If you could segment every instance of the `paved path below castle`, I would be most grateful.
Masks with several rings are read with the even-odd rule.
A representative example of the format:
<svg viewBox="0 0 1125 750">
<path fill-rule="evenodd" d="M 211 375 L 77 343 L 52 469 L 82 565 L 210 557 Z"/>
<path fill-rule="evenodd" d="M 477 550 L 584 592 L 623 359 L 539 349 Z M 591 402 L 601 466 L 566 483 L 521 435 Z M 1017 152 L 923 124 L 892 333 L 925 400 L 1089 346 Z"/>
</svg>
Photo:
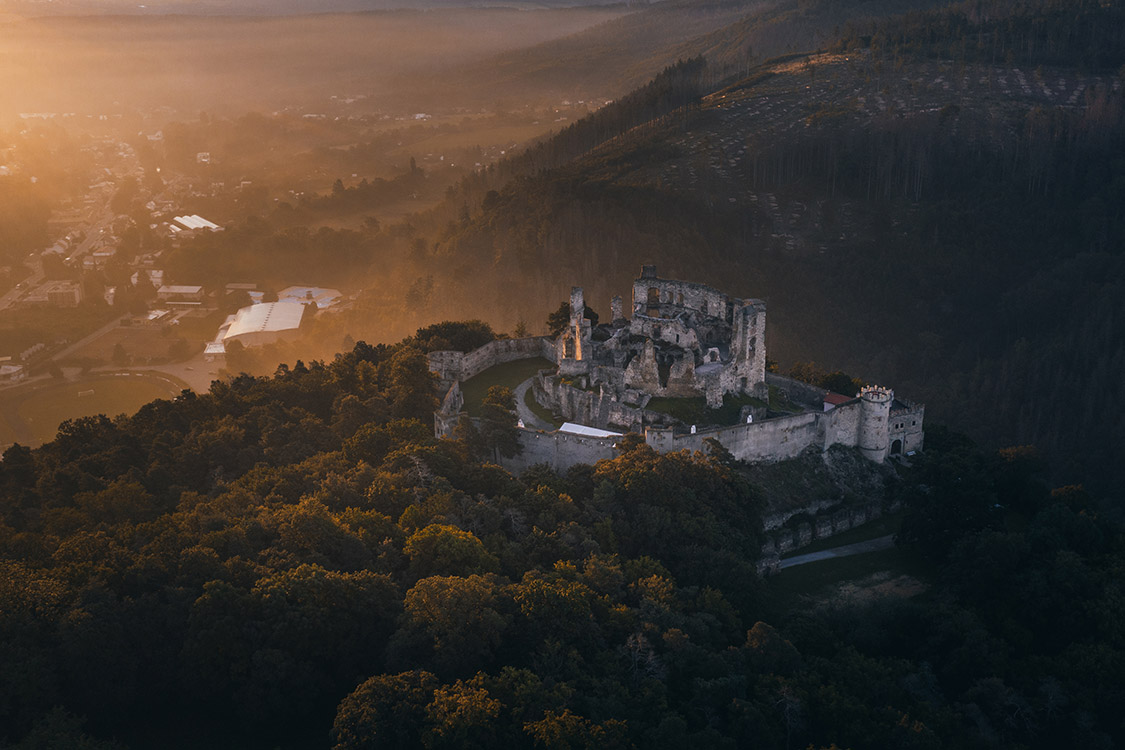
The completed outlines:
<svg viewBox="0 0 1125 750">
<path fill-rule="evenodd" d="M 842 557 L 888 549 L 894 547 L 894 535 L 888 535 L 879 538 L 792 557 L 781 560 L 781 569 L 838 557 Z"/>
<path fill-rule="evenodd" d="M 524 424 L 525 428 L 552 432 L 556 430 L 555 426 L 546 422 L 535 415 L 527 405 L 525 399 L 527 391 L 532 385 L 533 378 L 529 378 L 514 389 L 514 396 L 517 414 Z"/>
</svg>

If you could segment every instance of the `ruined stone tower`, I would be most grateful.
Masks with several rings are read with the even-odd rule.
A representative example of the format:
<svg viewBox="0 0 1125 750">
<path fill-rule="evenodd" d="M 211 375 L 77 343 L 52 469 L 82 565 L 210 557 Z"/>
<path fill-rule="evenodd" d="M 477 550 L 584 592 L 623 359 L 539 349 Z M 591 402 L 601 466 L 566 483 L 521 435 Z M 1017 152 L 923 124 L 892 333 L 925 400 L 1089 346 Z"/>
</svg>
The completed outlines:
<svg viewBox="0 0 1125 750">
<path fill-rule="evenodd" d="M 611 298 L 611 323 L 625 322 L 623 302 L 622 298 L 619 294 Z"/>
<path fill-rule="evenodd" d="M 888 454 L 889 417 L 894 395 L 891 389 L 880 386 L 866 386 L 860 390 L 861 408 L 858 435 L 858 446 L 862 454 L 867 458 L 881 464 Z"/>
<path fill-rule="evenodd" d="M 571 291 L 570 302 L 570 318 L 567 330 L 557 339 L 557 356 L 560 372 L 567 375 L 582 374 L 588 372 L 592 350 L 592 328 L 589 320 L 585 318 L 584 292 L 582 287 L 574 286 Z"/>
</svg>

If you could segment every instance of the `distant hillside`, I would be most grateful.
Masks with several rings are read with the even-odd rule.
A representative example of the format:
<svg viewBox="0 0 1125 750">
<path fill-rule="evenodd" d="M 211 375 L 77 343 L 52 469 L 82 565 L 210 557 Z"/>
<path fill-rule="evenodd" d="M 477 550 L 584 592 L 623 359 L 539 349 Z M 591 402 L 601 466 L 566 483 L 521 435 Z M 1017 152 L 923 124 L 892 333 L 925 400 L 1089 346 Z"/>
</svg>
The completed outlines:
<svg viewBox="0 0 1125 750">
<path fill-rule="evenodd" d="M 237 116 L 253 111 L 274 112 L 293 105 L 313 114 L 332 104 L 331 96 L 355 98 L 357 113 L 369 105 L 382 113 L 429 112 L 445 106 L 445 89 L 426 85 L 419 77 L 443 78 L 466 66 L 501 52 L 579 31 L 625 13 L 621 6 L 530 11 L 500 8 L 317 14 L 304 17 L 135 15 L 79 17 L 67 15 L 5 22 L 0 28 L 5 50 L 0 58 L 0 119 L 21 112 L 101 113 L 171 107 L 180 119 L 194 118 L 200 111 Z M 490 107 L 496 97 L 484 100 Z"/>
<path fill-rule="evenodd" d="M 844 23 L 860 23 L 890 15 L 948 4 L 946 0 L 673 0 L 644 7 L 639 11 L 562 38 L 506 53 L 471 67 L 450 83 L 450 96 L 462 96 L 488 85 L 499 97 L 545 98 L 616 98 L 646 83 L 654 74 L 679 60 L 707 56 L 713 82 L 737 72 L 745 72 L 754 63 L 783 54 L 810 50 L 832 40 Z"/>
<path fill-rule="evenodd" d="M 607 141 L 583 157 L 512 182 L 481 203 L 480 193 L 491 184 L 467 185 L 449 203 L 472 211 L 434 236 L 436 299 L 434 314 L 447 316 L 470 300 L 502 325 L 542 318 L 572 284 L 584 284 L 596 308 L 627 287 L 642 262 L 657 262 L 663 274 L 710 282 L 739 295 L 764 296 L 770 304 L 770 353 L 784 362 L 813 359 L 886 383 L 928 403 L 930 418 L 955 425 L 992 444 L 1037 443 L 1052 455 L 1059 478 L 1073 477 L 1085 466 L 1106 478 L 1115 446 L 1125 443 L 1125 427 L 1087 394 L 1101 394 L 1108 405 L 1125 397 L 1117 372 L 1124 361 L 1123 328 L 1125 165 L 1125 121 L 1120 76 L 1112 65 L 1100 70 L 1018 64 L 1040 34 L 1067 41 L 1054 54 L 1078 54 L 1090 44 L 1066 29 L 1119 29 L 1120 6 L 1085 4 L 1047 28 L 1019 20 L 991 21 L 1005 64 L 948 58 L 919 35 L 956 26 L 964 10 L 913 18 L 896 44 L 853 39 L 849 51 L 789 58 L 757 69 L 746 80 Z"/>
<path fill-rule="evenodd" d="M 555 101 L 564 98 L 602 103 L 605 98 L 616 98 L 646 83 L 658 72 L 679 59 L 674 51 L 693 39 L 728 25 L 749 14 L 771 6 L 775 0 L 674 0 L 643 7 L 635 12 L 559 39 L 500 54 L 467 67 L 455 75 L 436 74 L 424 85 L 445 86 L 450 98 L 468 103 L 488 94 L 513 105 L 530 100 Z"/>
</svg>

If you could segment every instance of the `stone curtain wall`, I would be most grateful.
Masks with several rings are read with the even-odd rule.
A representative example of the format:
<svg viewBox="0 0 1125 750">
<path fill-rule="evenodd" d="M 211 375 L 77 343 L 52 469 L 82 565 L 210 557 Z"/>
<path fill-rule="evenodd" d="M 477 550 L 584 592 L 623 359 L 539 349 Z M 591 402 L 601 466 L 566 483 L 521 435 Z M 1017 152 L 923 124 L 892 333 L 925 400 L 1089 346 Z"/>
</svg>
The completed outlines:
<svg viewBox="0 0 1125 750">
<path fill-rule="evenodd" d="M 502 458 L 501 465 L 506 469 L 517 474 L 533 465 L 545 463 L 561 474 L 576 464 L 593 464 L 602 459 L 610 459 L 616 456 L 615 444 L 619 438 L 614 437 L 604 438 L 589 437 L 560 432 L 542 432 L 531 430 L 519 430 L 519 439 L 524 451 L 521 455 L 511 458 Z"/>
<path fill-rule="evenodd" d="M 495 365 L 521 359 L 540 357 L 555 362 L 555 351 L 552 338 L 546 337 L 529 337 L 516 339 L 502 339 L 491 342 L 465 355 L 462 366 L 462 379 L 466 380 Z"/>
<path fill-rule="evenodd" d="M 554 362 L 556 358 L 554 343 L 548 336 L 511 339 L 501 339 L 493 341 L 468 353 L 453 351 L 435 351 L 427 355 L 430 369 L 437 374 L 445 387 L 456 381 L 464 381 L 495 365 L 517 360 L 541 357 Z"/>
<path fill-rule="evenodd" d="M 862 408 L 859 400 L 838 406 L 824 414 L 825 418 L 825 449 L 835 444 L 854 446 L 858 444 L 860 414 Z"/>
<path fill-rule="evenodd" d="M 811 446 L 824 450 L 835 444 L 856 446 L 860 405 L 857 401 L 826 412 L 813 411 L 744 424 L 699 430 L 696 434 L 675 433 L 671 428 L 649 427 L 645 430 L 646 442 L 660 452 L 680 450 L 702 450 L 704 439 L 716 438 L 737 458 L 750 461 L 773 461 L 793 458 Z M 602 428 L 613 424 L 632 428 L 644 422 L 650 425 L 664 415 L 620 404 L 596 391 L 587 391 L 562 383 L 559 379 L 540 376 L 534 382 L 537 399 L 567 420 Z M 819 389 L 809 386 L 814 397 Z"/>
<path fill-rule="evenodd" d="M 760 575 L 769 575 L 780 571 L 781 555 L 808 545 L 816 539 L 828 538 L 882 517 L 885 511 L 880 502 L 870 502 L 854 506 L 840 507 L 838 502 L 823 508 L 814 503 L 791 515 L 786 520 L 812 515 L 806 519 L 780 526 L 767 527 L 768 535 L 763 543 L 757 568 Z M 899 505 L 893 504 L 888 508 L 889 512 L 897 512 Z"/>
<path fill-rule="evenodd" d="M 686 449 L 695 451 L 703 449 L 703 441 L 708 438 L 715 438 L 737 458 L 750 461 L 776 461 L 795 457 L 810 446 L 826 449 L 821 421 L 823 415 L 811 412 L 746 424 L 701 430 L 695 434 L 673 434 L 672 429 L 646 429 L 646 441 L 657 450 L 663 452 Z"/>
<path fill-rule="evenodd" d="M 461 380 L 462 363 L 465 355 L 461 352 L 457 351 L 444 350 L 431 352 L 427 355 L 429 369 L 439 377 L 439 390 L 446 393 L 452 384 Z"/>
</svg>

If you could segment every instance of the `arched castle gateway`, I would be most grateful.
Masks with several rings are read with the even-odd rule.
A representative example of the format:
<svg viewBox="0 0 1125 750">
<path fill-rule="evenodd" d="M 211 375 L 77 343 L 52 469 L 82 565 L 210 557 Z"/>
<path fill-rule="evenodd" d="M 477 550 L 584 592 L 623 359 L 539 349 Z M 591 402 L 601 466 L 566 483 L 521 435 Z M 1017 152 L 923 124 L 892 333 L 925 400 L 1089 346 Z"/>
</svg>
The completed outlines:
<svg viewBox="0 0 1125 750">
<path fill-rule="evenodd" d="M 613 456 L 616 439 L 627 430 L 644 435 L 647 443 L 659 451 L 702 450 L 705 439 L 715 438 L 737 458 L 751 461 L 791 459 L 811 446 L 823 451 L 836 444 L 858 447 L 866 458 L 876 461 L 922 449 L 924 406 L 896 398 L 890 388 L 866 386 L 857 397 L 849 398 L 765 371 L 765 304 L 762 300 L 733 298 L 702 284 L 658 278 L 654 266 L 645 266 L 633 285 L 632 318 L 626 320 L 620 296 L 611 301 L 612 322 L 594 326 L 584 317 L 585 299 L 580 286 L 571 291 L 569 327 L 556 339 L 537 337 L 494 341 L 472 352 L 434 352 L 429 355 L 431 369 L 439 375 L 444 399 L 435 417 L 435 432 L 440 438 L 452 434 L 463 405 L 459 383 L 494 365 L 520 358 L 545 357 L 557 367 L 540 371 L 531 384 L 535 400 L 567 423 L 558 431 L 520 429 L 523 455 L 503 462 L 513 471 L 544 461 L 559 470 Z M 695 406 L 702 423 L 691 424 L 675 416 L 679 406 Z"/>
</svg>

